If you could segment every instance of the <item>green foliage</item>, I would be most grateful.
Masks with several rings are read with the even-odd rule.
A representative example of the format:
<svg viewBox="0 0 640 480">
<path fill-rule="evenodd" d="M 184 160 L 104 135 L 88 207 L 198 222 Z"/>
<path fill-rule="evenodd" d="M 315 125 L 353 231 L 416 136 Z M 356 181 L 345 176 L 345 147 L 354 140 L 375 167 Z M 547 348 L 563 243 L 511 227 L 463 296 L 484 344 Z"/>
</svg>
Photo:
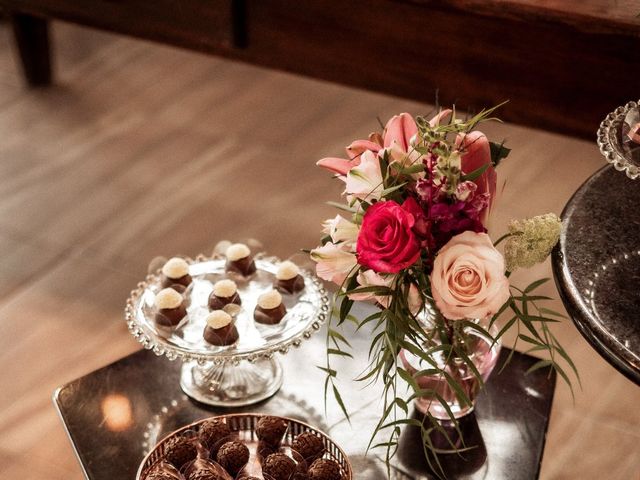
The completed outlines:
<svg viewBox="0 0 640 480">
<path fill-rule="evenodd" d="M 444 452 L 434 447 L 430 435 L 437 430 L 448 441 L 450 448 L 444 451 L 462 453 L 470 448 L 463 443 L 461 447 L 455 445 L 454 440 L 437 419 L 427 413 L 421 420 L 411 418 L 410 403 L 416 399 L 426 397 L 442 405 L 456 429 L 458 424 L 445 398 L 436 389 L 421 387 L 418 379 L 422 376 L 438 377 L 450 388 L 462 405 L 471 405 L 473 401 L 460 378 L 456 376 L 456 369 L 446 368 L 454 362 L 467 366 L 482 387 L 482 378 L 470 355 L 473 351 L 471 331 L 493 343 L 498 341 L 507 331 L 516 328 L 517 334 L 514 349 L 521 343 L 527 346 L 526 352 L 545 356 L 533 365 L 529 372 L 545 368 L 556 371 L 574 392 L 568 370 L 579 380 L 577 369 L 550 329 L 550 325 L 563 316 L 539 304 L 550 299 L 534 292 L 549 279 L 533 282 L 524 289 L 512 287 L 513 294 L 487 325 L 469 320 L 449 321 L 436 312 L 427 328 L 424 319 L 411 313 L 407 300 L 411 282 L 421 286 L 421 293 L 427 302 L 432 302 L 428 281 L 423 272 L 416 268 L 400 272 L 391 287 L 355 287 L 348 279 L 346 287 L 338 296 L 340 303 L 338 319 L 332 318 L 327 332 L 327 367 L 320 367 L 327 375 L 325 385 L 325 403 L 330 391 L 347 419 L 348 407 L 344 402 L 338 386 L 339 372 L 330 365 L 335 357 L 352 358 L 350 343 L 338 329 L 350 317 L 355 330 L 368 328 L 372 338 L 368 354 L 368 366 L 355 380 L 367 384 L 378 383 L 382 385 L 382 414 L 371 435 L 368 449 L 380 449 L 390 470 L 391 461 L 397 450 L 401 428 L 410 426 L 420 428 L 425 457 L 434 472 L 443 474 L 437 455 Z M 361 319 L 355 319 L 350 313 L 353 304 L 345 294 L 357 292 L 391 296 L 390 306 Z M 398 357 L 402 349 L 419 358 L 425 368 L 412 374 L 403 366 Z M 508 312 L 512 313 L 494 337 L 490 331 L 492 325 L 498 321 L 498 317 Z M 438 355 L 444 362 L 435 361 Z M 510 355 L 502 368 L 511 360 Z M 458 428 L 457 435 L 463 437 Z"/>
</svg>

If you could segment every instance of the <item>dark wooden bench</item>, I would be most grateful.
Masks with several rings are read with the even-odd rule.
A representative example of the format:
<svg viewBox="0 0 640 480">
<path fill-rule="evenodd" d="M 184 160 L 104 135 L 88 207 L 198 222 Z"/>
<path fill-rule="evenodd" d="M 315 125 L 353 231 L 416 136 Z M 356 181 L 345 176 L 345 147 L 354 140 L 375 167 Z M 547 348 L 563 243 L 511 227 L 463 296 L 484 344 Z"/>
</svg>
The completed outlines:
<svg viewBox="0 0 640 480">
<path fill-rule="evenodd" d="M 592 139 L 601 119 L 615 107 L 640 96 L 640 18 L 640 0 L 409 0 L 41 0 L 0 0 L 0 5 L 11 15 L 26 78 L 34 86 L 51 82 L 47 20 L 60 19 L 309 76 L 432 103 L 438 91 L 440 103 L 475 109 L 510 100 L 500 114 L 505 120 Z"/>
</svg>

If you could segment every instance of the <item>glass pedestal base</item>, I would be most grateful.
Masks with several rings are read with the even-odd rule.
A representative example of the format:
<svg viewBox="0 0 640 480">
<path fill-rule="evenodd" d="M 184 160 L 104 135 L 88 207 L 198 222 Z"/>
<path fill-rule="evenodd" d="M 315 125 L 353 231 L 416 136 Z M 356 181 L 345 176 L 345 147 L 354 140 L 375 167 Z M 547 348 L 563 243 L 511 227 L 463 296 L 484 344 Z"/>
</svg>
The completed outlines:
<svg viewBox="0 0 640 480">
<path fill-rule="evenodd" d="M 230 407 L 236 407 L 254 404 L 273 396 L 281 388 L 283 381 L 283 376 L 281 364 L 275 358 L 258 360 L 254 362 L 243 361 L 236 364 L 229 362 L 218 364 L 211 362 L 200 364 L 195 361 L 185 362 L 182 368 L 180 382 L 182 390 L 190 397 L 197 401 L 211 406 Z"/>
</svg>

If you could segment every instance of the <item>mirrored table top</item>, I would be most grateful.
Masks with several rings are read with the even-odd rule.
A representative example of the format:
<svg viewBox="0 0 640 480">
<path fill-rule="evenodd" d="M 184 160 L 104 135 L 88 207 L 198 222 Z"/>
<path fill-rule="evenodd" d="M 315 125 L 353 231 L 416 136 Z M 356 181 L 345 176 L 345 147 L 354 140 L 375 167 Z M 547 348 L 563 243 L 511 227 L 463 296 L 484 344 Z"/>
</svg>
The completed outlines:
<svg viewBox="0 0 640 480">
<path fill-rule="evenodd" d="M 239 411 L 260 412 L 296 418 L 314 426 L 329 434 L 349 455 L 357 479 L 388 479 L 386 467 L 380 457 L 383 453 L 374 450 L 365 455 L 370 433 L 377 422 L 381 387 L 367 387 L 345 380 L 354 377 L 364 368 L 368 341 L 364 332 L 352 338 L 356 361 L 346 359 L 336 366 L 344 380 L 339 385 L 351 418 L 350 424 L 331 398 L 326 413 L 323 394 L 324 373 L 315 367 L 324 363 L 325 338 L 322 330 L 301 347 L 280 358 L 283 364 L 285 378 L 283 387 L 274 397 L 259 404 L 239 409 L 210 408 L 196 403 L 185 396 L 179 387 L 180 361 L 172 362 L 147 350 L 142 350 L 58 388 L 54 400 L 86 477 L 91 480 L 134 479 L 139 465 L 145 455 L 158 440 L 179 427 L 205 417 Z M 478 400 L 475 412 L 464 419 L 462 426 L 467 445 L 477 447 L 464 454 L 464 460 L 455 454 L 441 456 L 448 479 L 499 478 L 505 480 L 530 480 L 538 477 L 555 386 L 555 376 L 541 370 L 524 375 L 536 358 L 515 352 L 510 364 L 501 373 L 497 372 L 509 353 L 509 349 L 503 348 L 498 366 Z M 418 431 L 406 430 L 401 436 L 399 452 L 391 471 L 391 478 L 402 480 L 432 479 L 424 460 Z"/>
</svg>

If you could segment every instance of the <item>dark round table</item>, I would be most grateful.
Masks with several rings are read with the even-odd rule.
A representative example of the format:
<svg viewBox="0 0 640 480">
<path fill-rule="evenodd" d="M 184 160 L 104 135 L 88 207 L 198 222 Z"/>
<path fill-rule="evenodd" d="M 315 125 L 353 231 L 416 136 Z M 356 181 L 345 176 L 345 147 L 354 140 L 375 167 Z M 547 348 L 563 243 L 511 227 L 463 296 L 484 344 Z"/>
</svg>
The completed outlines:
<svg viewBox="0 0 640 480">
<path fill-rule="evenodd" d="M 563 229 L 559 244 L 554 251 L 552 258 L 554 276 L 563 302 L 579 331 L 606 360 L 635 383 L 640 385 L 640 181 L 627 178 L 625 174 L 617 171 L 610 165 L 597 172 L 580 187 L 567 204 L 563 212 Z"/>
</svg>

